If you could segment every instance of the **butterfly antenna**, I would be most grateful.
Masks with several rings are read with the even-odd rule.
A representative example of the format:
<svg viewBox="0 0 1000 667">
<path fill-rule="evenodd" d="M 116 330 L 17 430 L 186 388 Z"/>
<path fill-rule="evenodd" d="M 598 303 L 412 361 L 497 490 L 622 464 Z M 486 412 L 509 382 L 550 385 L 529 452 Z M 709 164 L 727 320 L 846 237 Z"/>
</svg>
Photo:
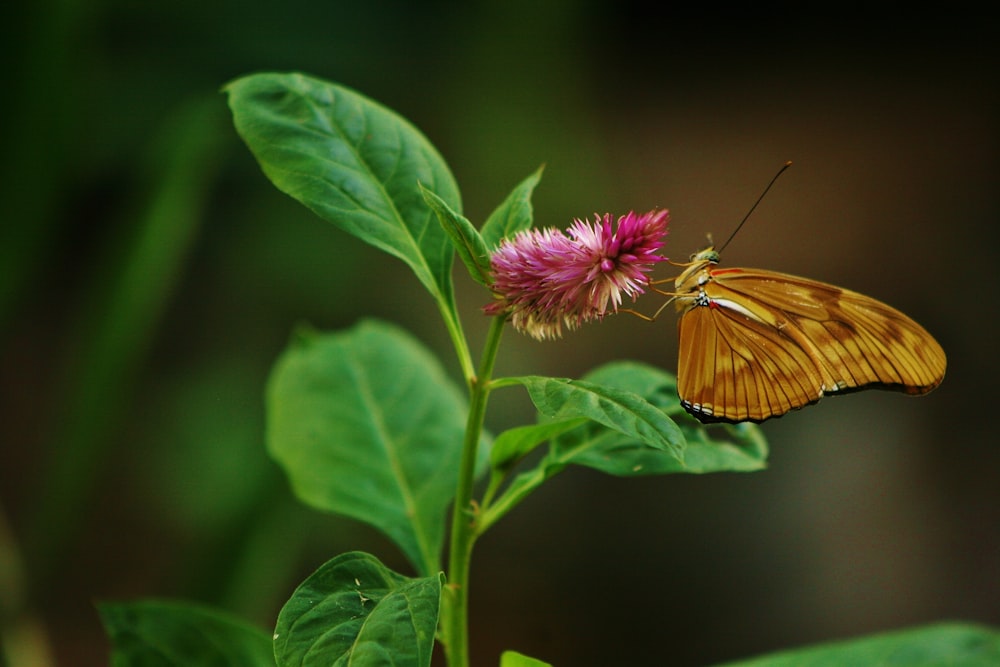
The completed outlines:
<svg viewBox="0 0 1000 667">
<path fill-rule="evenodd" d="M 751 207 L 744 217 L 722 246 L 717 250 L 720 254 L 732 240 L 748 219 L 778 178 L 793 162 L 787 161 L 778 171 L 773 177 L 756 201 Z"/>
</svg>

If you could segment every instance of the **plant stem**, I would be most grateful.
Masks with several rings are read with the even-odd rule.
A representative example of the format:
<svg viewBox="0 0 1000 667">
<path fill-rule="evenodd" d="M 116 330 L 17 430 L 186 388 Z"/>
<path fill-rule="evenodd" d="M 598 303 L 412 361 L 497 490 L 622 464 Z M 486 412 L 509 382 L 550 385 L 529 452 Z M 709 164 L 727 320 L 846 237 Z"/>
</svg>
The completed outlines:
<svg viewBox="0 0 1000 667">
<path fill-rule="evenodd" d="M 448 578 L 442 618 L 442 633 L 449 667 L 469 667 L 468 628 L 468 594 L 471 554 L 477 531 L 472 495 L 478 455 L 478 445 L 481 438 L 492 373 L 505 321 L 505 317 L 495 317 L 492 321 L 480 364 L 478 375 L 470 381 L 470 404 L 459 477 L 452 514 L 452 524 L 448 566 Z"/>
</svg>

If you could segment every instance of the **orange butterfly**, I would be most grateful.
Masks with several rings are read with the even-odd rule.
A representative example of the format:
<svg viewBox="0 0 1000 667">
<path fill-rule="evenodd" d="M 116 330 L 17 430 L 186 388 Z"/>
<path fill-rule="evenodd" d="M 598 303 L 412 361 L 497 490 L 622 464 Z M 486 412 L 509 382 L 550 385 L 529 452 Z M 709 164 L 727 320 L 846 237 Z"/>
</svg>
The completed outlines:
<svg viewBox="0 0 1000 667">
<path fill-rule="evenodd" d="M 715 268 L 720 256 L 712 246 L 694 255 L 682 274 L 676 278 L 671 295 L 680 313 L 677 388 L 683 407 L 702 422 L 760 422 L 816 402 L 824 396 L 870 388 L 897 390 L 914 395 L 925 394 L 941 384 L 947 363 L 943 349 L 923 327 L 896 309 L 870 297 L 821 282 L 773 271 L 733 268 Z"/>
<path fill-rule="evenodd" d="M 719 253 L 711 246 L 697 253 L 674 282 L 674 292 L 660 291 L 674 300 L 680 313 L 677 388 L 683 407 L 702 422 L 760 422 L 819 401 L 823 396 L 872 388 L 896 390 L 913 395 L 925 394 L 941 384 L 947 363 L 943 349 L 925 329 L 903 313 L 873 298 L 821 282 L 777 272 L 754 269 L 718 269 Z M 791 165 L 789 161 L 779 170 L 723 247 L 731 241 L 780 174 Z"/>
</svg>

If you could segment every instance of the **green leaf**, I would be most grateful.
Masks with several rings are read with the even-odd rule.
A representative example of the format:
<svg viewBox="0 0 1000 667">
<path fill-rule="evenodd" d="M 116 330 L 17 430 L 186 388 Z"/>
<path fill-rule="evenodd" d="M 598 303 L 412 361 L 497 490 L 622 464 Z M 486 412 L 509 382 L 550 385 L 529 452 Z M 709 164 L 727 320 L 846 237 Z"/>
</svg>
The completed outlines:
<svg viewBox="0 0 1000 667">
<path fill-rule="evenodd" d="M 592 423 L 576 429 L 558 438 L 552 445 L 550 459 L 566 464 L 585 465 L 617 476 L 630 476 L 675 473 L 702 473 L 728 471 L 754 471 L 766 468 L 767 446 L 759 427 L 753 424 L 728 425 L 707 427 L 686 413 L 680 405 L 673 376 L 653 366 L 627 361 L 608 364 L 585 375 L 585 381 L 634 393 L 672 417 L 682 432 L 687 444 L 682 462 L 662 451 L 648 447 L 645 443 Z"/>
<path fill-rule="evenodd" d="M 563 420 L 576 417 L 585 417 L 650 447 L 665 451 L 682 465 L 684 460 L 685 438 L 677 424 L 658 408 L 634 393 L 608 386 L 585 381 L 533 376 L 524 376 L 507 380 L 525 385 L 537 409 L 548 420 Z"/>
<path fill-rule="evenodd" d="M 111 664 L 115 667 L 275 667 L 271 638 L 266 633 L 239 619 L 217 611 L 189 603 L 155 600 L 146 600 L 129 603 L 99 603 L 98 607 L 101 618 L 112 645 Z"/>
<path fill-rule="evenodd" d="M 528 454 L 539 445 L 586 422 L 585 418 L 575 418 L 566 420 L 555 421 L 512 428 L 498 435 L 492 445 L 490 453 L 490 463 L 493 468 L 500 470 L 508 468 Z"/>
<path fill-rule="evenodd" d="M 422 193 L 427 203 L 436 214 L 442 227 L 451 239 L 454 246 L 473 279 L 484 285 L 489 286 L 491 282 L 490 271 L 489 252 L 479 233 L 468 219 L 452 210 L 442 198 L 430 191 L 422 188 Z"/>
<path fill-rule="evenodd" d="M 523 655 L 517 652 L 507 650 L 501 656 L 500 667 L 552 667 L 549 663 Z"/>
<path fill-rule="evenodd" d="M 531 197 L 534 189 L 540 180 L 544 167 L 540 167 L 534 173 L 519 184 L 490 216 L 482 227 L 481 234 L 487 248 L 494 249 L 503 239 L 513 237 L 517 232 L 531 228 L 533 224 L 533 210 L 531 202 Z"/>
<path fill-rule="evenodd" d="M 959 623 L 944 623 L 825 644 L 806 648 L 783 651 L 742 661 L 726 663 L 726 667 L 838 667 L 845 665 L 920 667 L 935 667 L 941 665 L 952 667 L 981 667 L 1000 664 L 1000 633 L 995 629 L 979 625 Z"/>
<path fill-rule="evenodd" d="M 418 182 L 439 197 L 454 211 L 461 211 L 460 193 L 447 165 L 432 144 L 406 120 L 385 107 L 346 87 L 295 73 L 261 73 L 240 78 L 225 86 L 236 129 L 274 185 L 345 231 L 405 261 L 439 302 L 453 304 L 451 277 L 452 245 L 419 191 Z"/>
<path fill-rule="evenodd" d="M 584 465 L 617 476 L 759 470 L 765 467 L 768 449 L 760 429 L 755 424 L 715 425 L 709 429 L 687 414 L 680 405 L 673 376 L 655 367 L 635 362 L 624 361 L 607 364 L 586 375 L 583 381 L 556 380 L 547 378 L 506 378 L 501 383 L 524 383 L 546 421 L 540 424 L 513 429 L 498 436 L 491 458 L 493 469 L 491 488 L 497 488 L 514 463 L 545 440 L 549 441 L 548 452 L 535 466 L 516 475 L 498 498 L 484 506 L 480 519 L 480 530 L 484 532 L 546 481 L 570 465 Z M 679 458 L 672 446 L 665 446 L 663 442 L 681 444 L 683 457 Z M 587 422 L 574 426 L 573 418 L 586 418 Z"/>
<path fill-rule="evenodd" d="M 279 613 L 274 635 L 274 654 L 280 667 L 365 667 L 390 665 L 394 667 L 427 667 L 430 663 L 439 612 L 442 583 L 441 574 L 420 578 L 409 578 L 391 571 L 372 555 L 359 552 L 350 552 L 336 557 L 323 565 L 300 585 Z"/>
<path fill-rule="evenodd" d="M 279 359 L 269 381 L 267 396 L 267 445 L 272 456 L 283 466 L 298 497 L 311 506 L 349 516 L 375 526 L 391 536 L 422 575 L 439 572 L 446 509 L 455 491 L 467 410 L 466 399 L 427 349 L 403 330 L 377 321 L 363 321 L 352 329 L 334 334 L 300 334 Z M 488 452 L 482 445 L 483 463 Z"/>
<path fill-rule="evenodd" d="M 607 363 L 588 372 L 583 379 L 589 382 L 610 386 L 635 393 L 645 398 L 666 413 L 671 415 L 686 414 L 681 405 L 676 389 L 676 380 L 673 375 L 657 367 L 640 362 L 624 360 Z"/>
</svg>

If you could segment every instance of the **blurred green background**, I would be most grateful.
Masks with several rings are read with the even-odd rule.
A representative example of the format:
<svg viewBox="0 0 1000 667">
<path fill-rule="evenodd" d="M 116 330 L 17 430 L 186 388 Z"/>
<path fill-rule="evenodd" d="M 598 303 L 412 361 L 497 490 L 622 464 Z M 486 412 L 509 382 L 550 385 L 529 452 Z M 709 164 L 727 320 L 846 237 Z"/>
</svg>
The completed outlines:
<svg viewBox="0 0 1000 667">
<path fill-rule="evenodd" d="M 669 207 L 673 220 L 666 254 L 683 260 L 712 234 L 723 240 L 785 159 L 795 162 L 724 255 L 724 263 L 800 273 L 880 297 L 912 315 L 938 337 L 950 357 L 944 385 L 924 399 L 872 392 L 832 400 L 764 425 L 772 444 L 771 469 L 759 474 L 619 480 L 581 469 L 562 473 L 479 542 L 473 566 L 473 662 L 490 666 L 507 647 L 562 665 L 701 665 L 767 650 L 945 619 L 1000 623 L 1000 446 L 990 417 L 1000 395 L 997 325 L 1000 101 L 994 19 L 936 13 L 797 15 L 759 8 L 676 11 L 629 2 L 291 2 L 276 3 L 43 0 L 4 6 L 0 41 L 5 67 L 0 254 L 0 604 L 7 652 L 23 652 L 19 667 L 107 665 L 107 646 L 92 602 L 153 596 L 190 598 L 234 611 L 266 629 L 298 581 L 342 550 L 364 549 L 402 570 L 406 564 L 389 543 L 365 527 L 298 506 L 263 447 L 263 390 L 269 369 L 297 322 L 335 330 L 372 315 L 405 325 L 456 369 L 436 309 L 404 266 L 341 233 L 271 187 L 234 133 L 219 87 L 229 79 L 260 70 L 299 70 L 356 88 L 413 120 L 443 152 L 463 191 L 466 216 L 480 222 L 517 182 L 545 162 L 545 175 L 535 195 L 536 223 L 557 226 L 598 212 Z M 605 361 L 633 357 L 675 370 L 676 326 L 670 314 L 654 324 L 619 316 L 546 344 L 507 333 L 497 372 L 577 376 Z M 481 342 L 487 295 L 459 271 L 456 282 L 469 335 Z M 532 418 L 525 398 L 497 394 L 488 423 L 496 431 Z"/>
</svg>

